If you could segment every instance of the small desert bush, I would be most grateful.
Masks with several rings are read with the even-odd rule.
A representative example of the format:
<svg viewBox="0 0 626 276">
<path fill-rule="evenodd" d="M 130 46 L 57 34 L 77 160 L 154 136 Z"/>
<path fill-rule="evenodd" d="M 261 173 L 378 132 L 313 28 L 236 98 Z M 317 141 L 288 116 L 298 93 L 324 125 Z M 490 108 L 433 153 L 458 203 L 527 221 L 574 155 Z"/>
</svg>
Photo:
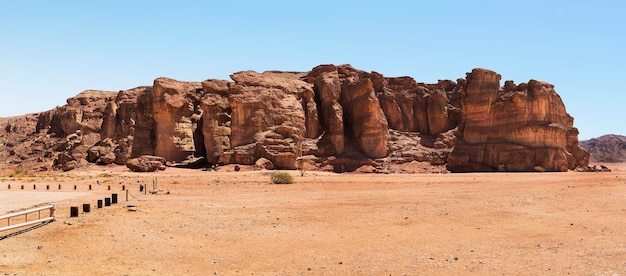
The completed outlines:
<svg viewBox="0 0 626 276">
<path fill-rule="evenodd" d="M 289 173 L 283 172 L 275 172 L 271 174 L 271 182 L 275 184 L 293 184 L 294 182 L 293 178 Z"/>
<path fill-rule="evenodd" d="M 28 174 L 28 170 L 22 167 L 17 167 L 13 169 L 13 170 L 9 175 L 9 177 L 13 178 L 14 177 L 20 177 L 27 176 Z"/>
</svg>

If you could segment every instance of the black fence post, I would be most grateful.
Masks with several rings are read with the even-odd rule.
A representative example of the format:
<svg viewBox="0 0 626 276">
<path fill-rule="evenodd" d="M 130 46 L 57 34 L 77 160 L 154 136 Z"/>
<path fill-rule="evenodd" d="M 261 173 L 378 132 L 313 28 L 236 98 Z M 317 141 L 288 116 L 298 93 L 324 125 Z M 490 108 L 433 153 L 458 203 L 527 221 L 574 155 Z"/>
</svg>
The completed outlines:
<svg viewBox="0 0 626 276">
<path fill-rule="evenodd" d="M 70 217 L 78 217 L 78 210 L 79 210 L 77 206 L 73 206 L 71 207 L 70 208 Z"/>
</svg>

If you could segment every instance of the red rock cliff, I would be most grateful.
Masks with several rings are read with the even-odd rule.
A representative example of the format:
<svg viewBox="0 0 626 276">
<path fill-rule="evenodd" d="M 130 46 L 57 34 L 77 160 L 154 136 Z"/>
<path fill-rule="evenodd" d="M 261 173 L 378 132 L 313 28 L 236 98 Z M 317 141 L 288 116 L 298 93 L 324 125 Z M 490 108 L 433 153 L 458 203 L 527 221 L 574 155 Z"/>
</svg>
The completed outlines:
<svg viewBox="0 0 626 276">
<path fill-rule="evenodd" d="M 448 157 L 448 168 L 452 171 L 531 171 L 535 170 L 564 171 L 580 166 L 587 166 L 588 154 L 578 146 L 577 131 L 573 126 L 573 118 L 565 112 L 565 107 L 561 99 L 550 84 L 533 80 L 516 86 L 511 82 L 506 82 L 504 87 L 500 87 L 500 75 L 486 69 L 474 69 L 467 77 L 466 84 L 462 91 L 462 114 L 457 133 L 457 144 Z"/>
<path fill-rule="evenodd" d="M 172 163 L 204 161 L 208 165 L 242 164 L 293 170 L 304 161 L 319 170 L 350 171 L 363 167 L 376 172 L 401 172 L 402 163 L 427 162 L 435 166 L 446 166 L 451 171 L 527 171 L 538 170 L 561 171 L 587 165 L 589 154 L 578 146 L 578 133 L 560 98 L 550 84 L 533 80 L 517 85 L 509 81 L 500 88 L 500 75 L 488 70 L 476 68 L 464 78 L 456 81 L 442 80 L 432 84 L 419 83 L 410 77 L 388 78 L 379 73 L 358 70 L 348 65 L 320 65 L 307 72 L 263 72 L 245 71 L 232 74 L 231 81 L 210 79 L 202 82 L 186 82 L 165 78 L 155 79 L 152 85 L 114 92 L 88 91 L 68 100 L 68 105 L 33 116 L 37 117 L 36 135 L 12 131 L 20 128 L 14 120 L 5 127 L 12 140 L 28 140 L 30 136 L 38 139 L 36 153 L 21 153 L 15 146 L 0 154 L 8 163 L 19 164 L 33 160 L 66 170 L 82 166 L 88 161 L 99 164 L 125 164 L 129 159 L 145 155 L 158 155 Z"/>
</svg>

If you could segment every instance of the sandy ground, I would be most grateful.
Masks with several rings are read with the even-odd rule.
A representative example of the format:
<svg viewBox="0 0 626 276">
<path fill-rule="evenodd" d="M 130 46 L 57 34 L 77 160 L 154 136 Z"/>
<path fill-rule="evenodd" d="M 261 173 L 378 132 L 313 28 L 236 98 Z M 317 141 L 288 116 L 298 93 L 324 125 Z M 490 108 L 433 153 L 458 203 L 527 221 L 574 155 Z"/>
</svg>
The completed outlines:
<svg viewBox="0 0 626 276">
<path fill-rule="evenodd" d="M 269 184 L 269 172 L 210 172 L 173 169 L 151 174 L 135 174 L 114 167 L 87 171 L 13 180 L 14 185 L 64 185 L 61 190 L 37 188 L 39 194 L 78 193 L 75 197 L 57 202 L 58 220 L 46 226 L 0 240 L 0 275 L 434 275 L 626 275 L 626 164 L 610 165 L 615 171 L 608 173 L 502 173 L 383 175 L 309 172 L 303 177 L 292 171 L 297 183 L 290 185 Z M 100 209 L 95 208 L 96 200 L 109 196 L 118 192 L 120 203 Z M 79 206 L 84 203 L 92 203 L 92 211 L 69 219 L 70 206 Z M 21 195 L 24 191 L 7 189 L 8 180 L 0 181 L 0 194 Z M 156 178 L 158 193 L 139 193 L 139 185 L 146 184 L 150 191 Z M 127 205 L 137 206 L 138 211 L 128 211 Z M 127 202 L 122 185 L 130 192 Z"/>
<path fill-rule="evenodd" d="M 0 191 L 0 215 L 11 212 L 27 209 L 34 206 L 47 203 L 51 203 L 84 196 L 89 195 L 89 193 L 69 192 L 51 192 L 29 191 L 10 191 Z"/>
</svg>

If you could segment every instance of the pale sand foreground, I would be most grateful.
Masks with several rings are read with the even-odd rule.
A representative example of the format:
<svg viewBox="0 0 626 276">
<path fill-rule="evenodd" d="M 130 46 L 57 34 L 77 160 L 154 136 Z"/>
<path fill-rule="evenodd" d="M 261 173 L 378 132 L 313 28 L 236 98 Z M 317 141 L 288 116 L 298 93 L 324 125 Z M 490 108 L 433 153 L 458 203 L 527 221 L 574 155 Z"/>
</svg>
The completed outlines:
<svg viewBox="0 0 626 276">
<path fill-rule="evenodd" d="M 135 174 L 111 167 L 104 178 L 101 170 L 62 176 L 22 180 L 40 183 L 77 183 L 77 192 L 89 194 L 57 203 L 59 220 L 41 228 L 0 241 L 0 275 L 345 275 L 456 275 L 463 274 L 490 275 L 513 274 L 532 275 L 551 274 L 626 275 L 626 166 L 620 165 L 612 173 L 502 173 L 389 175 L 308 173 L 302 178 L 292 171 L 297 183 L 292 185 L 270 185 L 268 172 L 208 172 L 171 169 L 155 174 Z M 94 202 L 114 192 L 120 194 L 120 203 L 69 219 L 69 207 Z M 138 184 L 147 184 L 151 190 L 154 176 L 158 176 L 158 194 L 139 194 Z M 126 202 L 121 184 L 130 190 L 130 201 Z M 130 204 L 138 206 L 138 212 L 130 212 L 124 206 Z M 87 192 L 86 186 L 97 182 L 104 183 Z M 0 181 L 0 191 L 10 193 L 5 184 Z"/>
<path fill-rule="evenodd" d="M 14 211 L 17 211 L 25 209 L 38 205 L 46 203 L 52 203 L 69 199 L 85 196 L 90 193 L 70 192 L 51 192 L 29 191 L 0 191 L 0 215 Z"/>
</svg>

